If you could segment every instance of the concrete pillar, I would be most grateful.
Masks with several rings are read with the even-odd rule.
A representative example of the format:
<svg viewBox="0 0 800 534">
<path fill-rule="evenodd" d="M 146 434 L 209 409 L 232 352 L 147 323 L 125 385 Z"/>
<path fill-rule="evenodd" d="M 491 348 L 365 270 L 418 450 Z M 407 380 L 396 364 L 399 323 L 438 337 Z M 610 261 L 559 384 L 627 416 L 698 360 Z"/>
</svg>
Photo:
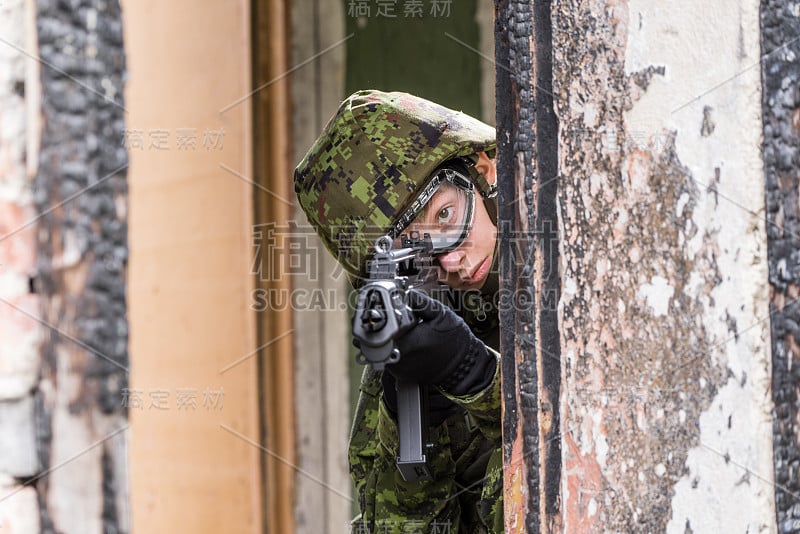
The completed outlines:
<svg viewBox="0 0 800 534">
<path fill-rule="evenodd" d="M 130 245 L 131 390 L 140 400 L 130 405 L 130 448 L 132 525 L 134 532 L 264 532 L 263 457 L 275 452 L 264 441 L 255 314 L 250 306 L 255 282 L 251 271 L 254 177 L 253 160 L 252 56 L 251 1 L 215 2 L 129 0 L 123 6 L 129 78 L 126 87 L 126 145 L 130 146 Z"/>
</svg>

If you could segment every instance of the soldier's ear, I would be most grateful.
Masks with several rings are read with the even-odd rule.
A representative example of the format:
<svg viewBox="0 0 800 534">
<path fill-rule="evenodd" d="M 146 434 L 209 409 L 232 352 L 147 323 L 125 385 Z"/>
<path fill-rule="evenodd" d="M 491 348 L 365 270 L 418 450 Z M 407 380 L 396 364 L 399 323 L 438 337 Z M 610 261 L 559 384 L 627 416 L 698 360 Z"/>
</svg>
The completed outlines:
<svg viewBox="0 0 800 534">
<path fill-rule="evenodd" d="M 494 160 L 490 159 L 486 153 L 487 152 L 478 152 L 478 160 L 475 165 L 475 167 L 484 177 L 489 185 L 494 185 L 496 182 L 496 166 Z"/>
</svg>

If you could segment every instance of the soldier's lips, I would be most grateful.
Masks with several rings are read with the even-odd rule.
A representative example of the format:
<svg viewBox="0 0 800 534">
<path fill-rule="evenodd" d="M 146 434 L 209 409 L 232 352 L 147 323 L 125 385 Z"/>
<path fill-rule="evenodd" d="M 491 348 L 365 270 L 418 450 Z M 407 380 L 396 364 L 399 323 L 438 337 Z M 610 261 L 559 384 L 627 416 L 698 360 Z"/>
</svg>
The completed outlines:
<svg viewBox="0 0 800 534">
<path fill-rule="evenodd" d="M 463 279 L 463 282 L 472 285 L 480 283 L 484 281 L 487 276 L 489 271 L 491 267 L 491 263 L 490 258 L 486 257 L 478 266 L 472 273 L 469 277 Z"/>
</svg>

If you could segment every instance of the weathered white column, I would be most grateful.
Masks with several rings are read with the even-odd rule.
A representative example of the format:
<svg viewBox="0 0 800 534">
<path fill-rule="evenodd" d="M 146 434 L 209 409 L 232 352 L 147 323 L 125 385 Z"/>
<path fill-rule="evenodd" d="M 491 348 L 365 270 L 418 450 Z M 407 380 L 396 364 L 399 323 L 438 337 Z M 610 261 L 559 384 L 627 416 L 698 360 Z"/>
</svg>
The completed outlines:
<svg viewBox="0 0 800 534">
<path fill-rule="evenodd" d="M 558 2 L 501 2 L 499 25 L 508 29 L 508 51 L 497 60 L 514 73 L 498 90 L 501 161 L 516 161 L 505 178 L 515 181 L 516 196 L 500 215 L 516 220 L 511 237 L 532 243 L 532 258 L 517 258 L 516 290 L 531 289 L 536 303 L 527 328 L 524 310 L 517 309 L 512 367 L 504 363 L 507 527 L 529 532 L 776 532 L 773 468 L 770 328 L 762 148 L 759 2 L 750 0 L 733 5 L 725 1 L 656 3 L 644 1 L 562 0 Z M 558 339 L 548 337 L 548 284 L 554 267 L 558 273 Z M 556 182 L 558 209 L 549 222 L 557 227 L 558 254 L 547 254 L 547 193 Z M 555 387 L 546 372 L 555 360 L 561 364 L 559 407 L 549 405 Z M 547 432 L 560 425 L 560 467 L 557 471 L 551 464 L 554 447 Z M 500 90 L 504 88 L 516 99 L 503 125 Z M 557 153 L 557 172 L 549 176 L 543 162 Z M 557 120 L 557 137 L 546 119 L 551 101 Z M 552 22 L 552 40 L 541 31 Z M 508 123 L 516 127 L 503 145 Z"/>
<path fill-rule="evenodd" d="M 24 481 L 36 475 L 41 465 L 37 452 L 36 390 L 40 366 L 40 344 L 45 330 L 29 315 L 38 316 L 40 298 L 30 291 L 30 281 L 35 272 L 36 252 L 36 226 L 31 224 L 36 215 L 31 187 L 36 160 L 36 143 L 28 141 L 38 137 L 38 64 L 27 59 L 19 50 L 36 50 L 35 9 L 31 1 L 11 0 L 0 4 L 0 129 L 0 532 L 18 534 L 38 531 L 40 527 L 40 513 L 36 488 L 24 485 Z"/>
<path fill-rule="evenodd" d="M 760 159 L 761 123 L 759 63 L 758 3 L 682 2 L 668 6 L 636 0 L 618 6 L 600 2 L 574 2 L 557 10 L 556 62 L 565 68 L 555 78 L 561 124 L 561 188 L 563 298 L 560 306 L 564 360 L 564 515 L 566 531 L 641 530 L 676 532 L 774 532 L 769 374 L 770 365 L 763 166 Z M 578 43 L 572 36 L 576 28 L 587 36 Z"/>
</svg>

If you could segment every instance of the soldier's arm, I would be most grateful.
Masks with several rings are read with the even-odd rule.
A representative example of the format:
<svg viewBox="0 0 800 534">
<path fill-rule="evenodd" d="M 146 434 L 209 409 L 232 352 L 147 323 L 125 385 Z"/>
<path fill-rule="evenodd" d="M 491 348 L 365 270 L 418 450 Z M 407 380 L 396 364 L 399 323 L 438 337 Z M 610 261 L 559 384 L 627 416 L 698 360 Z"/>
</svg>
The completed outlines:
<svg viewBox="0 0 800 534">
<path fill-rule="evenodd" d="M 501 440 L 501 391 L 500 374 L 499 353 L 487 346 L 488 353 L 494 358 L 496 363 L 491 378 L 486 386 L 471 392 L 460 394 L 454 394 L 445 390 L 439 390 L 448 398 L 466 410 L 472 421 L 488 439 Z"/>
<path fill-rule="evenodd" d="M 434 446 L 428 450 L 429 466 L 432 477 L 429 481 L 405 482 L 397 468 L 398 440 L 396 423 L 383 404 L 380 398 L 381 391 L 379 374 L 371 371 L 362 377 L 362 391 L 350 443 L 350 471 L 355 483 L 361 516 L 353 526 L 353 532 L 397 532 L 418 531 L 427 532 L 444 531 L 458 532 L 460 511 L 459 502 L 455 495 L 457 489 L 454 482 L 455 463 L 451 456 L 446 424 L 431 428 L 429 437 Z"/>
</svg>

